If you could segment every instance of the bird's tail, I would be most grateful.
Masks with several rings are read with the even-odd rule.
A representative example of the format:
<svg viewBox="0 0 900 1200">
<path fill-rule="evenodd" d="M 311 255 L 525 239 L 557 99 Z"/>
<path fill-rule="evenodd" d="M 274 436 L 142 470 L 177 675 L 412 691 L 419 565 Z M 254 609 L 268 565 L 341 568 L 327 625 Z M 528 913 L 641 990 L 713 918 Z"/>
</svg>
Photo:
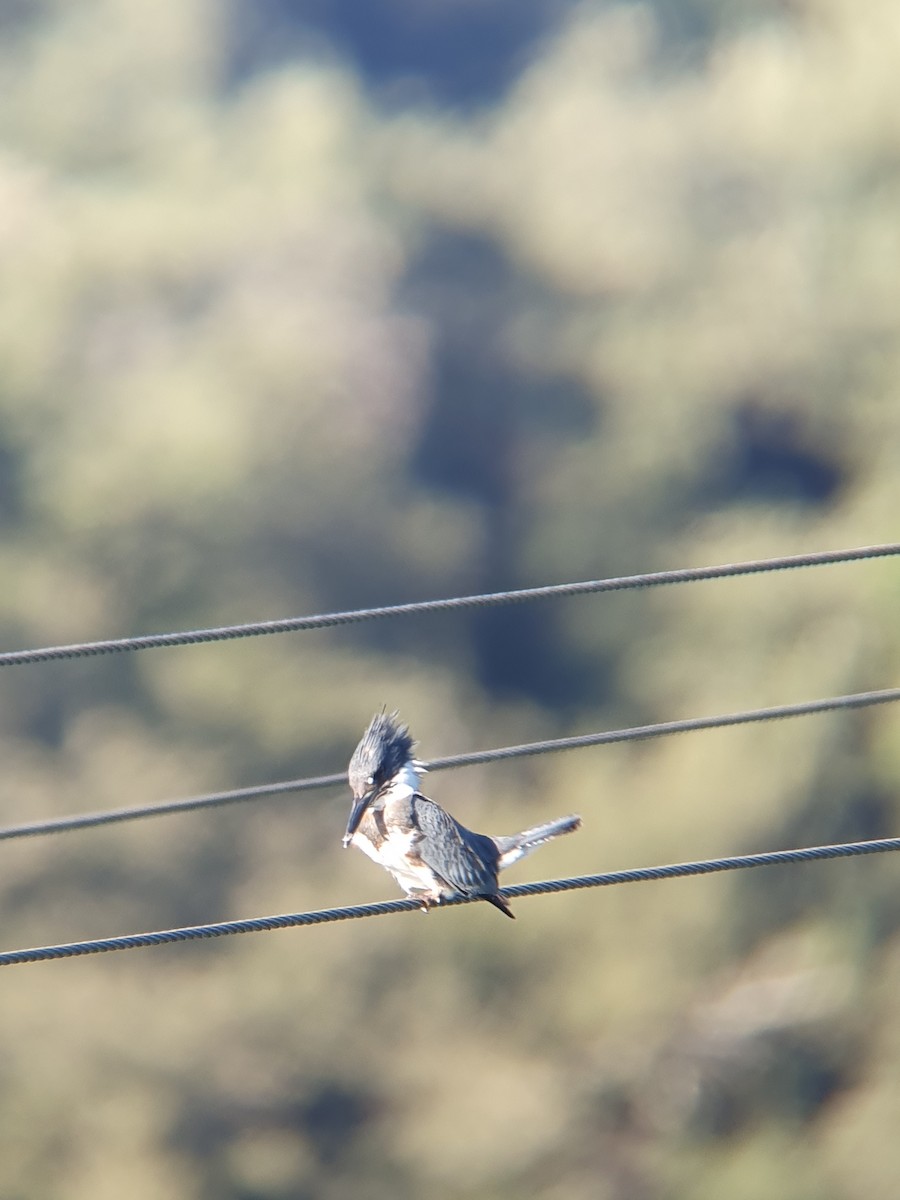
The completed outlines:
<svg viewBox="0 0 900 1200">
<path fill-rule="evenodd" d="M 511 836 L 493 838 L 499 852 L 498 869 L 504 869 L 529 854 L 540 845 L 557 837 L 578 830 L 581 825 L 581 818 L 577 815 L 570 815 L 540 825 Z"/>
</svg>

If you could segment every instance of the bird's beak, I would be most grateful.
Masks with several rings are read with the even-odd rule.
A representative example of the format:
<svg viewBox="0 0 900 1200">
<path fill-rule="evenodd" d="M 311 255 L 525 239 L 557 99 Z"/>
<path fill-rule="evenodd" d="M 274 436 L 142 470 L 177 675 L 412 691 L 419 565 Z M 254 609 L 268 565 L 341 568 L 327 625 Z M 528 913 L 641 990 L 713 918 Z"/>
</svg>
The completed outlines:
<svg viewBox="0 0 900 1200">
<path fill-rule="evenodd" d="M 374 792 L 365 793 L 360 797 L 354 797 L 353 803 L 345 834 L 343 838 L 344 849 L 348 847 L 366 811 L 374 798 Z"/>
</svg>

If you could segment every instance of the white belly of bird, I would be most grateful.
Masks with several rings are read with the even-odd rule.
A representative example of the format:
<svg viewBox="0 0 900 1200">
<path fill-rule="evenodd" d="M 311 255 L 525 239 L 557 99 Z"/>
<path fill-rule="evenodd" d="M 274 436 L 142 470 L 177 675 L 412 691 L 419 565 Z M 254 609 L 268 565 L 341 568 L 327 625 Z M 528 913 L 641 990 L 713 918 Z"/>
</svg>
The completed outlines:
<svg viewBox="0 0 900 1200">
<path fill-rule="evenodd" d="M 358 830 L 352 840 L 352 844 L 365 853 L 374 861 L 389 871 L 408 895 L 423 895 L 437 899 L 442 893 L 441 886 L 430 869 L 423 864 L 411 861 L 406 857 L 414 845 L 417 834 L 413 831 L 404 833 L 393 830 L 378 848 Z"/>
</svg>

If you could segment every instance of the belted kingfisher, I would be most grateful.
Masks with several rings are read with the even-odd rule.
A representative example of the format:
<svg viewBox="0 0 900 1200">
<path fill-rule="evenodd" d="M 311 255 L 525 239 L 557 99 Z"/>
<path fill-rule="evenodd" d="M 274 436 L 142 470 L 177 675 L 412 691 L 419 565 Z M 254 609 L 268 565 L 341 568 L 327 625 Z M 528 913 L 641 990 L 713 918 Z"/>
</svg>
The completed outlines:
<svg viewBox="0 0 900 1200">
<path fill-rule="evenodd" d="M 426 767 L 413 757 L 413 740 L 407 728 L 399 723 L 397 714 L 383 711 L 374 716 L 350 760 L 348 774 L 353 803 L 343 843 L 345 848 L 353 844 L 390 872 L 410 897 L 421 901 L 423 912 L 451 897 L 467 896 L 485 899 L 511 918 L 515 918 L 505 899 L 499 893 L 498 872 L 521 859 L 545 841 L 578 829 L 582 823 L 578 815 L 564 817 L 507 837 L 493 837 L 472 832 L 460 824 L 439 805 L 419 792 L 419 781 Z"/>
</svg>

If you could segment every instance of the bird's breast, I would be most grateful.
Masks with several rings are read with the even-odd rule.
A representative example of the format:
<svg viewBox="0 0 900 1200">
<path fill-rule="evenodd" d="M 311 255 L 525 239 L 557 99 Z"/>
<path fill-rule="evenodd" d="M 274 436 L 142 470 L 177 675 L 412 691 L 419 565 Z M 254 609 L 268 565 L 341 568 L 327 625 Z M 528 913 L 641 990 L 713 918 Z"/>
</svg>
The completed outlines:
<svg viewBox="0 0 900 1200">
<path fill-rule="evenodd" d="M 417 829 L 383 821 L 381 812 L 373 815 L 368 814 L 354 835 L 351 843 L 392 874 L 406 891 L 432 893 L 442 885 L 432 870 L 422 861 L 416 848 L 421 836 Z"/>
<path fill-rule="evenodd" d="M 350 844 L 360 850 L 380 865 L 383 861 L 380 852 L 380 845 L 383 840 L 377 830 L 366 828 L 364 821 L 351 838 Z"/>
</svg>

